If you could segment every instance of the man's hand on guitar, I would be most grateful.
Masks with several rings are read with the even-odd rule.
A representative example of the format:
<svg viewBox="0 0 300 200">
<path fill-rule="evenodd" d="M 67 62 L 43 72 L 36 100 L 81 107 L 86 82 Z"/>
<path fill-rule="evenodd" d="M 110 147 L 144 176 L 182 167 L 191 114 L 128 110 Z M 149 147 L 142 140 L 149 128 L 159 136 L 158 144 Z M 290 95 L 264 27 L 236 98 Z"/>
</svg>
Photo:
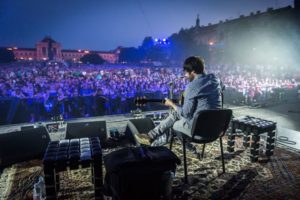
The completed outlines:
<svg viewBox="0 0 300 200">
<path fill-rule="evenodd" d="M 171 107 L 175 110 L 176 110 L 176 106 L 174 102 L 171 100 L 167 98 L 165 98 L 165 103 L 163 103 L 167 106 Z"/>
</svg>

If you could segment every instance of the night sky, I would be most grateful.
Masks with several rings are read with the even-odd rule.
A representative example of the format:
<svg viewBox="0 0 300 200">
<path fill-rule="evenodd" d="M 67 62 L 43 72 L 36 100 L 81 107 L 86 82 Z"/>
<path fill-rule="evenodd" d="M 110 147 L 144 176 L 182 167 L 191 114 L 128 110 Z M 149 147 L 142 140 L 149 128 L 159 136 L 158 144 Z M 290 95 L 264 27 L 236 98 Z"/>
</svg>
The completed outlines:
<svg viewBox="0 0 300 200">
<path fill-rule="evenodd" d="M 44 38 L 44 36 L 49 35 L 55 40 L 61 43 L 63 49 L 112 50 L 119 46 L 129 47 L 131 46 L 138 47 L 146 36 L 161 38 L 167 37 L 183 28 L 189 28 L 195 25 L 197 14 L 200 14 L 200 25 L 206 25 L 209 23 L 216 23 L 221 20 L 238 18 L 242 14 L 247 15 L 258 10 L 264 11 L 269 7 L 277 8 L 293 5 L 293 0 L 0 0 L 0 46 L 34 47 L 37 42 Z"/>
</svg>

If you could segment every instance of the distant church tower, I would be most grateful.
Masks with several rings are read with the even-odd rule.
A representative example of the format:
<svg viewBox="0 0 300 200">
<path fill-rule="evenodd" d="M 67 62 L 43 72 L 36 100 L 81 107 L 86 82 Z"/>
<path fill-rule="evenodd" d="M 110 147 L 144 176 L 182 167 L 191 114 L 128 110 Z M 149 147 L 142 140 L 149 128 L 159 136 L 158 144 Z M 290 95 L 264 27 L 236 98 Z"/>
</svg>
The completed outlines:
<svg viewBox="0 0 300 200">
<path fill-rule="evenodd" d="M 196 27 L 200 27 L 200 23 L 199 14 L 197 16 L 196 23 Z"/>
</svg>

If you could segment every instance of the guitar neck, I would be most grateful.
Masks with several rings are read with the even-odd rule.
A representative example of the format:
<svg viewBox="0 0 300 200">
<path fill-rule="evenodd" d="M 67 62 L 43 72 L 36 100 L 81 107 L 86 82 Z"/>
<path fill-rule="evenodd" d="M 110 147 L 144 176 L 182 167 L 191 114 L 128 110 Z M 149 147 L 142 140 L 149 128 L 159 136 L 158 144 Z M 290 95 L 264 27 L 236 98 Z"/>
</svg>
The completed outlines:
<svg viewBox="0 0 300 200">
<path fill-rule="evenodd" d="M 144 101 L 148 102 L 152 102 L 165 103 L 165 99 L 147 99 Z M 176 99 L 171 99 L 174 103 L 178 103 L 178 100 Z"/>
</svg>

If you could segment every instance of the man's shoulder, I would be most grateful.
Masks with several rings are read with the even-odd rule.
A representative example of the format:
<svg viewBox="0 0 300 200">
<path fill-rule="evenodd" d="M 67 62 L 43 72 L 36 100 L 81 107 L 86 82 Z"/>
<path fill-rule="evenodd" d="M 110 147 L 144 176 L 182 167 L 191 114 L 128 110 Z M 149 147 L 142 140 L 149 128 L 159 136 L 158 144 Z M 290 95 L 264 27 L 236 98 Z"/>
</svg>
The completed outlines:
<svg viewBox="0 0 300 200">
<path fill-rule="evenodd" d="M 205 91 L 205 92 L 213 90 L 215 88 L 221 87 L 220 86 L 220 80 L 213 74 L 206 74 L 202 75 L 190 83 L 186 91 L 187 92 L 189 96 L 194 96 L 200 93 Z"/>
<path fill-rule="evenodd" d="M 193 81 L 190 83 L 190 87 L 196 87 L 200 85 L 202 85 L 208 82 L 213 81 L 219 81 L 219 79 L 215 76 L 217 75 L 210 73 L 212 74 L 203 74 L 198 76 L 200 77 L 198 77 Z"/>
<path fill-rule="evenodd" d="M 218 79 L 216 75 L 213 73 L 208 73 L 210 74 L 205 74 L 203 77 L 203 79 Z"/>
</svg>

